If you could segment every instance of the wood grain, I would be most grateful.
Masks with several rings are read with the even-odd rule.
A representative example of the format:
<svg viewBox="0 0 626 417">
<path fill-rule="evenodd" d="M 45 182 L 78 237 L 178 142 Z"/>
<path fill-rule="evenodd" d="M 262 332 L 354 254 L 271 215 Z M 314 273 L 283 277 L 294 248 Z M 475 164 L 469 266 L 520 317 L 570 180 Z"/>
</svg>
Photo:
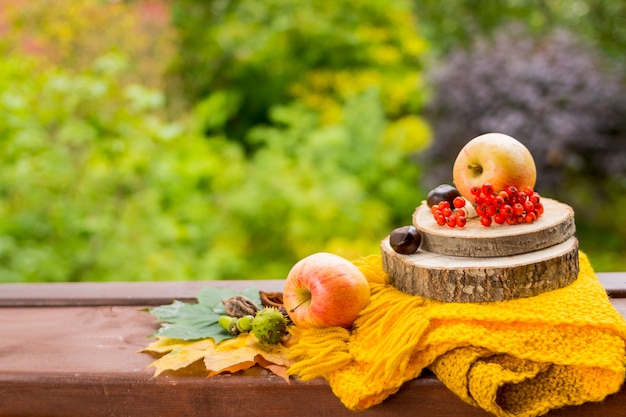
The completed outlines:
<svg viewBox="0 0 626 417">
<path fill-rule="evenodd" d="M 0 332 L 3 336 L 0 352 L 0 416 L 42 417 L 127 416 L 137 417 L 200 416 L 239 417 L 274 416 L 348 416 L 356 415 L 343 406 L 322 379 L 304 383 L 293 379 L 291 384 L 260 369 L 206 379 L 202 371 L 170 373 L 153 379 L 152 370 L 145 367 L 154 359 L 147 354 L 137 353 L 150 340 L 145 336 L 156 328 L 152 317 L 132 307 L 59 307 L 39 308 L 3 308 L 0 312 Z M 401 390 L 381 404 L 359 414 L 365 416 L 440 416 L 489 417 L 489 413 L 463 403 L 431 374 L 426 372 L 421 377 L 405 384 Z M 549 413 L 548 416 L 621 416 L 626 397 L 624 390 L 599 404 L 586 404 Z M 623 304 L 622 311 L 626 310 L 626 300 L 613 300 Z"/>
<path fill-rule="evenodd" d="M 229 288 L 239 291 L 251 288 L 263 289 L 267 291 L 282 291 L 284 284 L 284 280 L 234 280 L 147 282 L 130 282 L 48 283 L 30 283 L 0 284 L 0 306 L 16 307 L 23 306 L 29 307 L 40 306 L 76 306 L 159 305 L 171 303 L 175 299 L 183 301 L 193 300 L 200 290 L 205 287 L 218 288 Z"/>
<path fill-rule="evenodd" d="M 421 249 L 413 255 L 400 255 L 391 248 L 388 239 L 381 241 L 381 248 L 383 267 L 393 285 L 404 292 L 446 302 L 477 302 L 500 301 L 533 296 L 569 285 L 577 278 L 579 268 L 578 257 L 578 242 L 576 238 L 572 238 L 562 243 L 542 250 L 498 258 L 488 257 L 483 258 L 452 256 L 428 252 Z"/>
<path fill-rule="evenodd" d="M 47 298 L 56 304 L 60 297 L 71 300 L 83 296 L 94 301 L 96 294 L 117 299 L 122 289 L 130 297 L 129 306 L 89 306 L 77 299 L 72 307 L 45 306 L 46 295 L 38 292 L 39 284 L 0 284 L 0 305 L 5 294 L 12 293 L 10 298 L 37 293 L 36 306 L 0 307 L 0 417 L 7 417 L 157 417 L 244 416 L 249 417 L 280 416 L 317 417 L 385 416 L 490 417 L 487 412 L 464 403 L 428 372 L 404 385 L 401 390 L 381 404 L 360 414 L 347 410 L 334 395 L 324 380 L 305 382 L 293 380 L 291 384 L 258 368 L 243 372 L 206 379 L 204 372 L 196 369 L 153 377 L 153 370 L 145 367 L 154 359 L 149 355 L 137 352 L 152 340 L 147 336 L 158 328 L 152 316 L 141 311 L 131 299 L 147 293 L 154 299 L 180 299 L 197 292 L 198 285 L 219 286 L 237 285 L 246 288 L 258 285 L 255 281 L 223 282 L 182 282 L 170 287 L 141 282 L 131 286 L 120 283 L 98 284 L 42 284 L 43 287 L 55 286 L 55 293 Z M 588 403 L 550 412 L 547 417 L 601 417 L 622 416 L 626 401 L 625 388 L 600 403 Z M 626 273 L 598 274 L 602 282 L 613 290 L 612 304 L 622 315 L 626 315 L 626 298 L 615 298 L 626 292 Z M 88 289 L 93 285 L 93 295 Z"/>
<path fill-rule="evenodd" d="M 413 223 L 420 232 L 422 237 L 421 248 L 426 251 L 454 256 L 481 257 L 495 257 L 515 255 L 527 252 L 541 250 L 560 243 L 574 236 L 576 230 L 573 209 L 567 205 L 552 199 L 542 199 L 545 212 L 536 222 L 530 224 L 506 225 L 498 225 L 494 223 L 489 227 L 482 226 L 478 217 L 470 218 L 464 228 L 451 228 L 436 224 L 428 207 L 425 202 L 418 206 L 413 215 Z"/>
</svg>

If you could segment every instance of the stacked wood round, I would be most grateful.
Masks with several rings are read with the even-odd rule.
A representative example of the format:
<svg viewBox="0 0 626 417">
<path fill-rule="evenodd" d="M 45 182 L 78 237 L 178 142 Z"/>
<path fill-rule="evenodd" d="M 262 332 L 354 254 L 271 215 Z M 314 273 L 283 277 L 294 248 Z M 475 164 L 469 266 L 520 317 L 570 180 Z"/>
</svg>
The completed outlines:
<svg viewBox="0 0 626 417">
<path fill-rule="evenodd" d="M 421 233 L 421 246 L 416 253 L 409 255 L 399 254 L 392 249 L 387 236 L 381 243 L 383 267 L 393 285 L 404 292 L 446 302 L 480 302 L 499 301 L 533 296 L 570 285 L 577 278 L 579 269 L 578 256 L 578 242 L 575 236 L 574 210 L 569 206 L 552 199 L 542 198 L 544 213 L 533 223 L 528 224 L 483 226 L 478 217 L 470 219 L 464 228 L 452 228 L 436 225 L 429 208 L 424 201 L 413 213 L 413 224 Z"/>
</svg>

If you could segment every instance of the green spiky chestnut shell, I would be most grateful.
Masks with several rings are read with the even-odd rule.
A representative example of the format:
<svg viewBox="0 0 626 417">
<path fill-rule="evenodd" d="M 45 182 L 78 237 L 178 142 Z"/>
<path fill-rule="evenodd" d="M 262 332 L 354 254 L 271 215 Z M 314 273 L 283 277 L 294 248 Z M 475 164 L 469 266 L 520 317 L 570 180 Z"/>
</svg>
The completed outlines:
<svg viewBox="0 0 626 417">
<path fill-rule="evenodd" d="M 252 331 L 253 333 L 262 345 L 269 345 L 279 343 L 285 334 L 287 329 L 287 323 L 285 318 L 279 310 L 273 307 L 267 307 L 260 311 L 257 312 L 252 323 Z"/>
</svg>

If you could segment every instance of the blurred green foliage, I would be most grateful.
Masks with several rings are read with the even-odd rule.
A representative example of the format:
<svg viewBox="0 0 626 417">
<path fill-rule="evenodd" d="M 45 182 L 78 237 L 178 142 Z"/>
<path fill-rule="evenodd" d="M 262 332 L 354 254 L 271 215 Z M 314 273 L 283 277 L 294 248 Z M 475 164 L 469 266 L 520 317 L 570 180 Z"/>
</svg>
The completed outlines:
<svg viewBox="0 0 626 417">
<path fill-rule="evenodd" d="M 127 82 L 137 82 L 153 88 L 162 88 L 165 73 L 175 52 L 174 31 L 169 24 L 169 9 L 163 0 L 129 1 L 75 0 L 0 0 L 0 51 L 8 54 L 25 53 L 38 59 L 40 66 L 58 66 L 70 71 L 82 71 L 92 66 L 93 61 L 104 53 L 123 53 L 132 64 L 132 69 L 119 75 Z"/>
<path fill-rule="evenodd" d="M 469 44 L 476 34 L 492 35 L 506 21 L 519 19 L 538 32 L 556 24 L 575 26 L 603 52 L 619 61 L 625 35 L 619 21 L 626 7 L 615 1 L 515 1 L 494 2 L 409 0 L 344 2 L 305 0 L 232 1 L 210 0 L 141 0 L 114 2 L 95 0 L 0 0 L 0 260 L 0 282 L 122 280 L 244 279 L 281 278 L 298 259 L 313 252 L 327 251 L 351 258 L 378 252 L 378 243 L 392 228 L 409 223 L 411 212 L 425 194 L 420 181 L 424 174 L 412 157 L 430 146 L 432 134 L 422 110 L 430 95 L 426 68 L 455 48 Z M 607 269 L 626 269 L 619 256 L 602 251 L 610 241 L 618 249 L 626 221 L 597 212 L 597 224 L 603 228 L 591 250 Z M 576 201 L 593 201 L 596 190 L 575 186 Z M 610 186 L 622 191 L 624 185 L 616 178 Z M 609 228 L 614 219 L 620 227 Z"/>
<path fill-rule="evenodd" d="M 417 14 L 420 18 L 422 32 L 427 39 L 431 41 L 432 49 L 443 55 L 455 48 L 470 46 L 477 37 L 493 37 L 499 29 L 513 23 L 522 24 L 537 36 L 558 28 L 569 30 L 582 37 L 605 55 L 625 65 L 626 59 L 623 52 L 626 47 L 626 3 L 620 0 L 510 0 L 488 1 L 462 0 L 414 0 Z"/>
<path fill-rule="evenodd" d="M 396 70 L 389 74 L 373 53 L 361 57 L 360 67 L 309 67 L 307 62 L 295 64 L 303 74 L 284 83 L 284 90 L 263 90 L 276 74 L 259 71 L 284 62 L 298 63 L 300 51 L 297 47 L 286 48 L 277 59 L 272 43 L 258 45 L 252 62 L 232 63 L 227 72 L 234 82 L 213 84 L 207 95 L 195 100 L 185 98 L 186 108 L 173 118 L 166 115 L 168 97 L 162 92 L 128 80 L 135 67 L 126 51 L 109 51 L 86 66 L 67 68 L 53 60 L 27 59 L 21 51 L 11 51 L 0 63 L 0 156 L 0 281 L 156 280 L 254 278 L 281 278 L 299 258 L 323 249 L 351 258 L 378 251 L 378 242 L 394 225 L 407 223 L 420 192 L 417 187 L 418 168 L 409 162 L 410 153 L 427 145 L 430 134 L 424 122 L 413 113 L 421 104 L 418 58 L 423 45 L 413 29 L 410 10 L 399 0 L 400 8 L 378 7 L 372 0 L 369 20 L 320 26 L 319 37 L 333 39 L 336 31 L 347 37 L 361 28 L 367 33 L 373 20 L 382 45 L 391 37 L 387 52 L 401 59 L 388 64 Z M 213 32 L 248 30 L 234 45 L 275 35 L 275 25 L 241 26 L 238 16 L 211 25 Z M 335 93 L 332 101 L 319 104 L 311 97 L 324 95 L 310 83 L 297 84 L 310 77 Z M 271 15 L 293 27 L 304 26 L 306 15 Z M 262 98 L 263 117 L 255 120 L 245 103 Z M 320 43 L 317 52 L 333 61 L 344 54 Z M 274 2 L 276 7 L 295 7 L 295 1 Z M 203 39 L 216 42 L 220 36 L 208 34 Z M 405 43 L 409 41 L 420 47 L 411 50 Z M 390 14 L 399 20 L 390 26 Z M 315 18 L 324 21 L 322 9 Z M 239 123 L 246 128 L 230 128 Z"/>
<path fill-rule="evenodd" d="M 417 114 L 423 104 L 424 88 L 421 77 L 421 58 L 427 46 L 418 33 L 410 1 L 396 0 L 385 3 L 375 0 L 367 0 L 358 2 L 301 0 L 268 0 L 264 2 L 207 0 L 175 0 L 173 4 L 173 21 L 179 33 L 179 53 L 174 61 L 170 79 L 171 97 L 182 97 L 183 107 L 203 101 L 206 115 L 204 128 L 207 133 L 220 132 L 251 147 L 246 143 L 248 129 L 261 124 L 271 123 L 269 110 L 275 105 L 295 101 L 320 114 L 320 124 L 335 123 L 342 118 L 341 108 L 346 99 L 373 87 L 378 88 L 387 118 L 392 121 Z M 423 141 L 424 131 L 413 131 L 413 136 L 418 146 Z"/>
</svg>

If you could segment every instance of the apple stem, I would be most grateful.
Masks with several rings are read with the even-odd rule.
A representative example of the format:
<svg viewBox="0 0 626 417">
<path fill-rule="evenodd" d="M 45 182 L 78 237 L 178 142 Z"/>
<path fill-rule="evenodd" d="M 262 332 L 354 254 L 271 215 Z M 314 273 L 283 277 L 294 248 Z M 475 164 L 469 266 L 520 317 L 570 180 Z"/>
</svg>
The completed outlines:
<svg viewBox="0 0 626 417">
<path fill-rule="evenodd" d="M 482 174 L 483 170 L 481 165 L 477 164 L 469 164 L 468 167 L 468 169 L 472 170 L 475 175 L 477 175 Z"/>
<path fill-rule="evenodd" d="M 307 302 L 311 300 L 311 297 L 308 298 L 304 300 L 299 304 L 290 310 L 291 313 L 295 312 L 295 310 Z"/>
</svg>

